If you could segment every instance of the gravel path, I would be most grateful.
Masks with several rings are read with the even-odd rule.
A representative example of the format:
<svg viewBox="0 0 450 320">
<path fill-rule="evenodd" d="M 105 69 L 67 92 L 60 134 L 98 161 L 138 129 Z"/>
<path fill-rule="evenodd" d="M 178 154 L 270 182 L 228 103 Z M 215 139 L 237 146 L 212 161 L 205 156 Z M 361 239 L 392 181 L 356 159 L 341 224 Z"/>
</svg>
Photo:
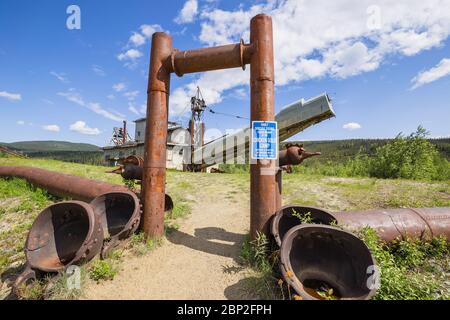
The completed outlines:
<svg viewBox="0 0 450 320">
<path fill-rule="evenodd" d="M 176 231 L 172 232 L 164 244 L 148 254 L 139 257 L 131 256 L 120 263 L 121 270 L 114 280 L 97 283 L 89 281 L 85 289 L 83 298 L 88 299 L 243 299 L 253 298 L 247 295 L 244 289 L 245 278 L 249 275 L 248 271 L 237 263 L 243 241 L 249 225 L 249 205 L 247 193 L 233 193 L 231 201 L 228 197 L 233 188 L 224 184 L 218 193 L 210 190 L 200 190 L 199 202 L 192 204 L 192 213 L 188 218 L 180 222 L 180 228 Z"/>
</svg>

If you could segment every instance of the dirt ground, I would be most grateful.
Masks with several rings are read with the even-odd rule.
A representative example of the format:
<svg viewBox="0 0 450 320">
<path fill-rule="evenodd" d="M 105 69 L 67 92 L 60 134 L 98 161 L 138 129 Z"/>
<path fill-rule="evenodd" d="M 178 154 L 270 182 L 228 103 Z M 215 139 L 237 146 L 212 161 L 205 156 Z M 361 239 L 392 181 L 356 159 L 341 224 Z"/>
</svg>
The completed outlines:
<svg viewBox="0 0 450 320">
<path fill-rule="evenodd" d="M 189 217 L 182 221 L 179 229 L 172 232 L 162 246 L 143 256 L 133 256 L 125 258 L 120 264 L 121 270 L 112 281 L 104 281 L 96 283 L 90 280 L 87 284 L 82 298 L 87 299 L 246 299 L 257 298 L 247 294 L 244 279 L 251 276 L 251 272 L 239 265 L 237 261 L 245 236 L 248 232 L 249 218 L 249 202 L 248 193 L 244 192 L 235 193 L 235 186 L 225 183 L 220 188 L 214 186 L 196 190 L 199 199 L 191 204 L 192 212 Z"/>
</svg>

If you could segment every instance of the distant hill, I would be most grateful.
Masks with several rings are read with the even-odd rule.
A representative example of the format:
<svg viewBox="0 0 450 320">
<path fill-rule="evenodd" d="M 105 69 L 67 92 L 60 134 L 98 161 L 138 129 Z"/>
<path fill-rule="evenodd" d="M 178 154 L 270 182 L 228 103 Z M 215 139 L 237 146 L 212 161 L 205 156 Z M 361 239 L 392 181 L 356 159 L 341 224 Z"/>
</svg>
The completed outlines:
<svg viewBox="0 0 450 320">
<path fill-rule="evenodd" d="M 51 152 L 97 152 L 102 150 L 99 147 L 91 144 L 81 143 L 74 143 L 63 141 L 21 141 L 23 142 L 5 143 L 0 143 L 0 144 L 12 150 L 20 151 L 26 154 L 36 153 Z"/>
</svg>

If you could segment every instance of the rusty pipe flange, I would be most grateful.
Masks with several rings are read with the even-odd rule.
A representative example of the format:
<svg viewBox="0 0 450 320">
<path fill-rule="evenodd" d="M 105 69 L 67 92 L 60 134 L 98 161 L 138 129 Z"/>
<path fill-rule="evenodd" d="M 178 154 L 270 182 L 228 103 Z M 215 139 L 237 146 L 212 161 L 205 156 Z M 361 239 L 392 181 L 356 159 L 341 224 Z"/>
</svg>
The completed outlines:
<svg viewBox="0 0 450 320">
<path fill-rule="evenodd" d="M 280 252 L 280 261 L 281 271 L 286 281 L 296 292 L 300 296 L 306 300 L 338 299 L 343 300 L 367 300 L 375 295 L 376 290 L 369 280 L 375 269 L 375 262 L 367 246 L 353 234 L 335 227 L 320 225 L 303 224 L 292 228 L 287 232 L 283 240 Z"/>
<path fill-rule="evenodd" d="M 134 193 L 130 192 L 111 192 L 99 196 L 92 200 L 90 204 L 93 210 L 101 222 L 103 229 L 103 237 L 105 240 L 102 250 L 102 256 L 106 254 L 118 241 L 126 238 L 136 231 L 139 226 L 141 215 L 140 201 Z"/>
<path fill-rule="evenodd" d="M 322 209 L 317 208 L 313 207 L 299 206 L 288 206 L 283 207 L 279 210 L 275 214 L 272 219 L 271 226 L 271 232 L 278 246 L 281 247 L 282 242 L 285 235 L 292 227 L 299 225 L 302 223 L 301 217 L 305 217 L 306 214 L 310 213 L 311 223 L 324 224 L 328 225 L 336 221 L 332 214 Z"/>
<path fill-rule="evenodd" d="M 143 167 L 144 159 L 140 156 L 132 155 L 130 156 L 129 156 L 122 161 L 122 164 L 132 164 L 141 167 Z"/>
<path fill-rule="evenodd" d="M 287 146 L 286 144 L 286 149 L 280 151 L 279 154 L 279 166 L 292 165 L 296 165 L 300 164 L 303 160 L 302 156 L 301 155 L 304 150 L 304 149 L 302 145 L 294 144 L 288 144 Z"/>
<path fill-rule="evenodd" d="M 37 269 L 46 272 L 57 272 L 63 270 L 68 266 L 74 264 L 79 264 L 90 260 L 100 251 L 103 240 L 103 230 L 100 221 L 89 204 L 79 201 L 66 201 L 51 205 L 42 211 L 35 220 L 28 234 L 25 246 L 25 254 L 28 265 L 33 269 Z"/>
</svg>

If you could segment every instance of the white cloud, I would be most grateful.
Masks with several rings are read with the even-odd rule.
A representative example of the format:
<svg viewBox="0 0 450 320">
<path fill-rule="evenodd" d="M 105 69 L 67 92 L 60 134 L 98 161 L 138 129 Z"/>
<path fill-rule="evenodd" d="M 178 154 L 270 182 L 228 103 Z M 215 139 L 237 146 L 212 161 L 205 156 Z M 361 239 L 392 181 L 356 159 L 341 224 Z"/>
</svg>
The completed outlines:
<svg viewBox="0 0 450 320">
<path fill-rule="evenodd" d="M 132 91 L 126 92 L 122 95 L 125 97 L 130 101 L 134 101 L 137 96 L 139 95 L 139 91 L 135 90 L 137 91 Z"/>
<path fill-rule="evenodd" d="M 50 74 L 51 75 L 55 77 L 60 81 L 64 83 L 69 83 L 69 81 L 65 74 L 63 73 L 58 73 L 54 71 L 51 71 Z"/>
<path fill-rule="evenodd" d="M 248 90 L 247 90 L 244 88 L 238 88 L 233 91 L 233 95 L 232 96 L 238 99 L 239 99 L 243 100 L 248 99 Z"/>
<path fill-rule="evenodd" d="M 421 86 L 435 81 L 443 77 L 450 75 L 450 58 L 444 58 L 434 67 L 428 70 L 421 72 L 415 77 L 410 81 L 414 84 L 410 89 L 415 89 Z"/>
<path fill-rule="evenodd" d="M 343 127 L 344 129 L 351 130 L 357 130 L 362 128 L 362 127 L 359 123 L 351 122 L 350 123 L 344 124 Z"/>
<path fill-rule="evenodd" d="M 97 128 L 90 128 L 89 125 L 88 127 L 84 121 L 78 121 L 70 125 L 70 130 L 73 131 L 83 134 L 88 135 L 98 135 L 102 132 Z"/>
<path fill-rule="evenodd" d="M 112 88 L 117 92 L 119 92 L 123 91 L 126 87 L 125 83 L 116 83 L 118 84 L 114 84 Z"/>
<path fill-rule="evenodd" d="M 130 111 L 135 114 L 138 115 L 139 115 L 139 112 L 134 105 L 135 104 L 129 103 L 128 102 L 128 107 L 129 111 Z"/>
<path fill-rule="evenodd" d="M 125 66 L 131 69 L 135 68 L 137 66 L 138 60 L 143 54 L 137 48 L 145 44 L 147 40 L 151 38 L 151 37 L 154 32 L 163 31 L 160 25 L 156 24 L 150 25 L 145 24 L 140 26 L 140 32 L 133 31 L 128 41 L 128 44 L 124 47 L 122 52 L 116 56 L 119 61 L 125 61 L 124 66 Z"/>
<path fill-rule="evenodd" d="M 107 96 L 107 99 L 112 100 L 116 99 L 114 98 L 116 97 L 112 94 L 111 94 Z"/>
<path fill-rule="evenodd" d="M 58 95 L 65 98 L 69 101 L 75 103 L 79 105 L 87 108 L 95 113 L 100 115 L 108 119 L 115 121 L 120 121 L 124 120 L 124 116 L 116 111 L 110 110 L 105 110 L 99 103 L 93 102 L 86 102 L 81 95 L 72 88 L 67 92 L 59 92 Z"/>
<path fill-rule="evenodd" d="M 130 49 L 125 52 L 118 55 L 117 57 L 119 61 L 123 61 L 128 60 L 133 61 L 139 58 L 143 55 L 139 50 L 135 49 Z"/>
<path fill-rule="evenodd" d="M 196 0 L 187 0 L 184 5 L 182 9 L 180 11 L 178 15 L 174 20 L 177 24 L 189 23 L 193 22 L 198 13 L 198 1 Z"/>
<path fill-rule="evenodd" d="M 16 122 L 18 123 L 16 124 L 21 125 L 25 125 L 25 122 L 22 120 L 20 120 Z"/>
<path fill-rule="evenodd" d="M 130 36 L 129 41 L 132 45 L 136 46 L 140 46 L 146 43 L 146 38 L 139 33 L 133 32 L 132 36 Z"/>
<path fill-rule="evenodd" d="M 103 76 L 102 77 L 106 76 L 106 72 L 103 69 L 103 68 L 97 65 L 93 65 L 92 68 L 93 72 L 99 76 Z"/>
<path fill-rule="evenodd" d="M 142 35 L 149 39 L 152 37 L 153 33 L 163 31 L 162 27 L 158 24 L 148 25 L 145 24 L 140 26 L 140 30 Z"/>
<path fill-rule="evenodd" d="M 146 115 L 147 111 L 147 105 L 148 104 L 144 103 L 141 105 L 140 112 L 145 115 Z"/>
<path fill-rule="evenodd" d="M 58 95 L 63 97 L 67 99 L 69 101 L 77 104 L 81 106 L 86 106 L 86 104 L 82 97 L 79 93 L 75 92 L 73 88 L 66 92 L 59 92 Z"/>
<path fill-rule="evenodd" d="M 125 117 L 121 114 L 115 111 L 108 111 L 103 108 L 99 103 L 93 103 L 91 102 L 87 104 L 88 109 L 102 116 L 111 120 L 118 121 L 123 121 Z"/>
<path fill-rule="evenodd" d="M 182 87 L 175 89 L 171 95 L 169 100 L 170 106 L 169 110 L 171 116 L 179 116 L 190 110 L 190 99 L 196 92 L 198 86 L 201 88 L 202 94 L 207 104 L 211 105 L 219 103 L 224 99 L 222 92 L 233 88 L 234 87 L 248 84 L 249 78 L 249 67 L 246 71 L 242 71 L 242 69 L 229 69 L 210 72 L 201 75 L 199 79 Z"/>
<path fill-rule="evenodd" d="M 21 94 L 16 93 L 12 93 L 4 91 L 0 91 L 0 97 L 5 98 L 12 101 L 18 101 L 22 100 Z"/>
<path fill-rule="evenodd" d="M 410 56 L 441 45 L 450 34 L 450 0 L 398 0 L 394 2 L 387 0 L 353 0 L 329 1 L 325 0 L 307 1 L 288 0 L 284 1 L 267 1 L 245 8 L 241 6 L 234 10 L 225 10 L 209 7 L 200 11 L 201 31 L 198 38 L 206 47 L 239 42 L 240 36 L 249 41 L 249 24 L 252 17 L 262 12 L 272 15 L 274 34 L 275 85 L 281 86 L 321 77 L 346 78 L 375 70 L 392 55 Z M 172 115 L 183 111 L 197 84 L 205 93 L 205 99 L 210 105 L 222 101 L 223 92 L 248 83 L 248 73 L 235 69 L 202 74 L 199 78 L 189 84 L 174 90 L 170 102 Z"/>
<path fill-rule="evenodd" d="M 60 131 L 60 127 L 57 125 L 45 125 L 41 127 L 43 128 L 41 129 L 47 130 L 45 131 L 58 132 Z"/>
<path fill-rule="evenodd" d="M 43 102 L 50 105 L 54 105 L 54 102 L 48 99 L 42 99 Z"/>
</svg>

